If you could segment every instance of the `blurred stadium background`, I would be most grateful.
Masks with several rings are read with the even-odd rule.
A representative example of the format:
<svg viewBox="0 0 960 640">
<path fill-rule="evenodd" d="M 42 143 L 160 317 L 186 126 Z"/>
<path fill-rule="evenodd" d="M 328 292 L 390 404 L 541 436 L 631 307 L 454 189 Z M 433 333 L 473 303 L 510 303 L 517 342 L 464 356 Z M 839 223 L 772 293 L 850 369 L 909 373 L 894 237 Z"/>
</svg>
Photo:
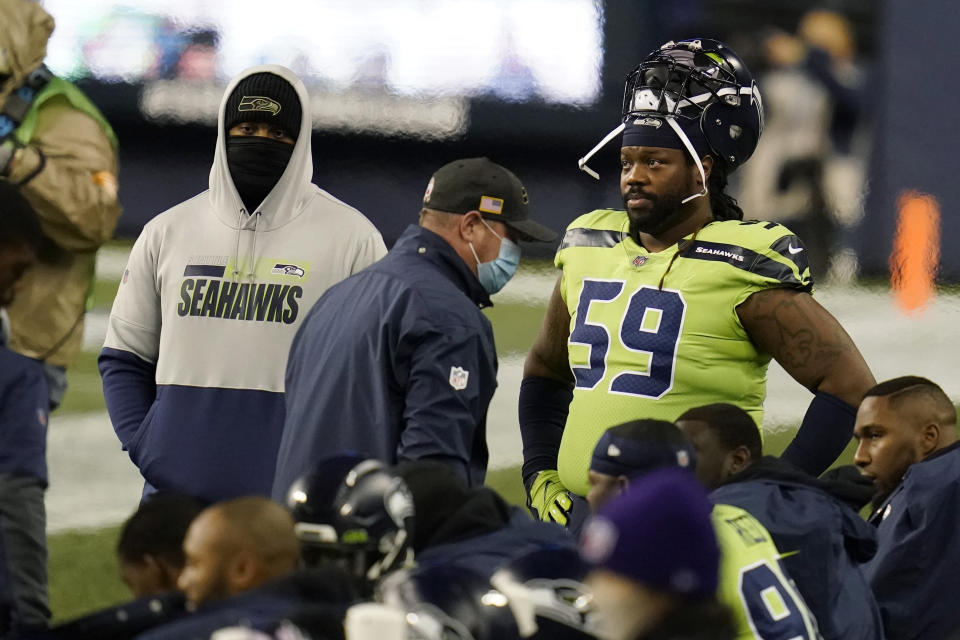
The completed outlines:
<svg viewBox="0 0 960 640">
<path fill-rule="evenodd" d="M 576 161 L 618 122 L 624 77 L 647 53 L 667 40 L 701 35 L 726 40 L 746 60 L 762 88 L 767 114 L 766 132 L 754 157 L 732 184 L 749 217 L 783 221 L 807 241 L 821 302 L 837 316 L 858 344 L 879 379 L 909 373 L 929 376 L 960 400 L 960 382 L 954 374 L 960 311 L 960 218 L 954 215 L 960 195 L 952 160 L 960 135 L 953 123 L 957 90 L 942 77 L 960 67 L 953 36 L 960 31 L 960 14 L 933 0 L 828 0 L 818 4 L 793 0 L 275 0 L 255 13 L 226 0 L 44 0 L 57 23 L 46 61 L 55 72 L 74 81 L 101 107 L 120 137 L 120 195 L 124 208 L 115 243 L 101 251 L 81 362 L 72 370 L 66 404 L 51 418 L 48 529 L 61 534 L 51 545 L 55 612 L 62 617 L 85 609 L 62 575 L 77 544 L 110 546 L 110 533 L 85 543 L 69 530 L 117 524 L 132 511 L 141 493 L 138 476 L 117 443 L 106 417 L 95 362 L 109 309 L 131 242 L 152 216 L 206 188 L 215 139 L 216 110 L 228 78 L 249 65 L 270 62 L 288 65 L 304 79 L 312 95 L 315 183 L 369 216 L 390 245 L 416 216 L 427 180 L 434 169 L 457 157 L 485 155 L 515 170 L 529 189 L 534 215 L 559 232 L 578 214 L 595 208 L 620 206 L 614 144 L 590 162 L 602 175 L 598 182 L 578 170 Z M 515 408 L 522 358 L 536 331 L 554 279 L 551 247 L 528 246 L 521 274 L 496 299 L 491 315 L 501 356 L 500 386 L 489 420 L 492 465 L 503 470 L 496 480 L 516 487 L 520 451 Z M 771 452 L 783 448 L 810 397 L 775 365 L 771 369 L 765 429 Z M 808 64 L 811 44 L 822 52 L 819 65 Z"/>
</svg>

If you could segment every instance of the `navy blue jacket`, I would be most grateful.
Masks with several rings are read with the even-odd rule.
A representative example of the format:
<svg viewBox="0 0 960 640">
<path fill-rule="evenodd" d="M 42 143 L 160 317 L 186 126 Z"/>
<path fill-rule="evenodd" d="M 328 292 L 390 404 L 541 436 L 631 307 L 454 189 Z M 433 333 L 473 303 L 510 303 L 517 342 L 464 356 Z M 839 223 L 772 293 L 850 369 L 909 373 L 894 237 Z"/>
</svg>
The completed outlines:
<svg viewBox="0 0 960 640">
<path fill-rule="evenodd" d="M 445 240 L 424 228 L 410 225 L 385 258 L 330 288 L 314 305 L 293 340 L 286 373 L 286 417 L 278 455 L 273 497 L 282 501 L 293 481 L 308 471 L 320 456 L 349 450 L 361 452 L 389 463 L 427 458 L 440 459 L 454 467 L 472 487 L 482 485 L 487 467 L 486 414 L 496 386 L 497 361 L 491 325 L 479 308 L 490 305 L 489 297 L 471 270 Z"/>
<path fill-rule="evenodd" d="M 957 543 L 960 535 L 960 441 L 911 466 L 900 484 L 875 512 L 870 521 L 876 524 L 879 548 L 874 558 L 863 568 L 879 604 L 887 637 L 896 640 L 952 638 L 960 628 L 960 609 L 954 596 L 960 591 L 960 547 Z"/>
<path fill-rule="evenodd" d="M 22 640 L 129 640 L 150 629 L 187 615 L 184 595 L 177 590 L 165 594 L 146 596 L 104 609 L 96 611 L 35 634 L 26 634 Z"/>
<path fill-rule="evenodd" d="M 233 626 L 243 626 L 270 633 L 284 620 L 310 620 L 328 632 L 311 636 L 319 639 L 342 638 L 342 621 L 346 610 L 358 599 L 348 575 L 333 567 L 299 571 L 250 591 L 228 598 L 207 603 L 199 607 L 196 612 L 163 625 L 154 627 L 137 637 L 143 640 L 178 640 L 207 639 L 216 630 Z"/>
<path fill-rule="evenodd" d="M 0 346 L 0 444 L 0 474 L 27 476 L 37 479 L 45 489 L 47 482 L 47 469 L 45 460 L 47 423 L 49 410 L 47 383 L 41 366 L 38 362 Z"/>
<path fill-rule="evenodd" d="M 456 541 L 432 546 L 416 554 L 415 559 L 419 567 L 441 564 L 451 564 L 469 569 L 489 578 L 506 563 L 522 556 L 542 549 L 553 548 L 576 549 L 575 543 L 567 531 L 561 526 L 532 519 L 524 509 L 511 506 L 508 523 L 500 529 Z"/>
<path fill-rule="evenodd" d="M 49 622 L 50 613 L 47 601 L 47 557 L 43 493 L 47 486 L 46 441 L 49 406 L 48 386 L 41 364 L 4 347 L 0 336 L 0 565 L 0 627 L 11 626 L 17 631 L 42 628 Z"/>
<path fill-rule="evenodd" d="M 873 557 L 877 547 L 875 532 L 853 509 L 833 495 L 831 485 L 806 474 L 789 463 L 773 457 L 764 457 L 712 492 L 709 497 L 714 503 L 734 505 L 747 511 L 766 527 L 783 557 L 782 562 L 809 607 L 816 617 L 820 631 L 825 640 L 841 639 L 876 640 L 883 637 L 878 607 L 862 570 L 862 563 Z"/>
</svg>

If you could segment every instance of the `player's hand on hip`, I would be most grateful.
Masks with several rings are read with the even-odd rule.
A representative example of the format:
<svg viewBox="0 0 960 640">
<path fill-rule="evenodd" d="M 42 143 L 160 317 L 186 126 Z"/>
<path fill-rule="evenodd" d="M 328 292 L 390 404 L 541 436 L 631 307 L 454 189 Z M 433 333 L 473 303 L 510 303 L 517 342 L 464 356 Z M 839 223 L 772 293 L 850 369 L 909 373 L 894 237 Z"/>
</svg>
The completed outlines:
<svg viewBox="0 0 960 640">
<path fill-rule="evenodd" d="M 560 481 L 558 472 L 554 470 L 546 470 L 538 472 L 530 486 L 528 493 L 528 506 L 537 518 L 543 521 L 554 522 L 563 526 L 568 525 L 574 503 L 567 489 Z"/>
</svg>

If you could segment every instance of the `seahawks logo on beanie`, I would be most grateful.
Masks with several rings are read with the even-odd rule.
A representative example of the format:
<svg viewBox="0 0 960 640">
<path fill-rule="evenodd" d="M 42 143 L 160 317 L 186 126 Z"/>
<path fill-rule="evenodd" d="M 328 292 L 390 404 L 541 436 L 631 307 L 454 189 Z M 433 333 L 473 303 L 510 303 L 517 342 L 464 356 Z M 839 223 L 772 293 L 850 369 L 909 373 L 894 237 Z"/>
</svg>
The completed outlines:
<svg viewBox="0 0 960 640">
<path fill-rule="evenodd" d="M 237 109 L 242 112 L 247 111 L 264 111 L 276 115 L 281 111 L 281 105 L 277 102 L 267 97 L 261 96 L 243 96 L 239 104 Z"/>
<path fill-rule="evenodd" d="M 243 122 L 262 122 L 282 127 L 295 141 L 300 134 L 302 112 L 300 101 L 295 88 L 281 76 L 268 72 L 260 72 L 249 75 L 238 82 L 228 98 L 224 112 L 224 127 L 226 131 Z"/>
</svg>

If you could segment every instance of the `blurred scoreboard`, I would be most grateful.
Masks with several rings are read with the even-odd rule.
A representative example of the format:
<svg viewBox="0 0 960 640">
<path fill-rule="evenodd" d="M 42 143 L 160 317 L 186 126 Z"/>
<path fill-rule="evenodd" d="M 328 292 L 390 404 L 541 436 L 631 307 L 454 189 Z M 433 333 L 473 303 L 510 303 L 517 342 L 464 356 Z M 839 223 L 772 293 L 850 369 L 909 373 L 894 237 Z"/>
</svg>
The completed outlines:
<svg viewBox="0 0 960 640">
<path fill-rule="evenodd" d="M 231 77 L 252 64 L 276 63 L 292 68 L 304 81 L 315 99 L 316 128 L 358 130 L 383 129 L 385 133 L 406 133 L 439 139 L 461 135 L 469 121 L 469 99 L 584 107 L 594 104 L 600 96 L 603 49 L 603 11 L 599 3 L 585 0 L 275 0 L 254 10 L 229 0 L 129 0 L 120 3 L 101 0 L 45 0 L 44 5 L 58 24 L 49 43 L 47 63 L 57 74 L 75 80 L 141 85 L 139 109 L 147 120 L 213 123 L 224 85 Z"/>
</svg>

